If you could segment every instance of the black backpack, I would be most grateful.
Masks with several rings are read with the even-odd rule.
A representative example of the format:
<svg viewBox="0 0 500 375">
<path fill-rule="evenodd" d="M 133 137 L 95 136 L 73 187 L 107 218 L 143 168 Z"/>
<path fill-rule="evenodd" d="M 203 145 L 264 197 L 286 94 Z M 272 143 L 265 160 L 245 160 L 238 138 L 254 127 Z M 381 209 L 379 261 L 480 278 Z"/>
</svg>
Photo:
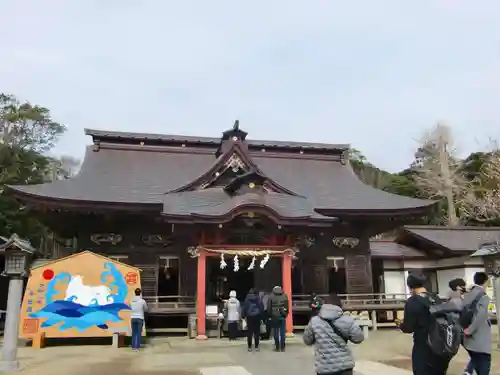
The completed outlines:
<svg viewBox="0 0 500 375">
<path fill-rule="evenodd" d="M 427 342 L 432 352 L 436 355 L 450 358 L 458 353 L 463 338 L 463 330 L 460 322 L 461 310 L 451 303 L 442 301 L 439 298 L 427 295 L 426 298 L 429 305 L 429 320 Z"/>
<path fill-rule="evenodd" d="M 471 324 L 475 314 L 476 314 L 477 309 L 477 305 L 481 298 L 485 295 L 484 291 L 482 291 L 468 304 L 463 306 L 463 308 L 460 317 L 460 323 L 463 329 L 464 329 L 468 328 Z"/>
</svg>

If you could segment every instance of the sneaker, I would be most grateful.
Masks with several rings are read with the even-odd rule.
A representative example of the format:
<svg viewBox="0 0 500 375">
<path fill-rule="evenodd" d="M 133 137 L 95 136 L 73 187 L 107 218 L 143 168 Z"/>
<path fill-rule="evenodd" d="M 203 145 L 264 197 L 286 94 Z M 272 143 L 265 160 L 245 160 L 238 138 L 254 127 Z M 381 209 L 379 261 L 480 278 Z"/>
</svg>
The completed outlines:
<svg viewBox="0 0 500 375">
<path fill-rule="evenodd" d="M 256 347 L 255 350 L 256 352 L 260 352 L 260 348 L 258 347 Z"/>
<path fill-rule="evenodd" d="M 247 348 L 248 352 L 252 352 L 252 348 L 248 348 L 248 350 Z"/>
</svg>

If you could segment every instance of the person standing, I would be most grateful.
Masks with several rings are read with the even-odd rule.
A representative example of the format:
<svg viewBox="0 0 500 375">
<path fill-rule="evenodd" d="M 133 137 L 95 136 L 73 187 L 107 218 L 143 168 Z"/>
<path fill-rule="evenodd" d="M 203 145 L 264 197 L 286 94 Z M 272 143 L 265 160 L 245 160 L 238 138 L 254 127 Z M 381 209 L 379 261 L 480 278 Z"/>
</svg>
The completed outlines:
<svg viewBox="0 0 500 375">
<path fill-rule="evenodd" d="M 274 351 L 285 351 L 286 325 L 286 321 L 289 311 L 289 300 L 287 295 L 282 290 L 281 286 L 275 286 L 272 291 L 271 295 L 269 296 L 267 310 L 271 317 L 272 327 L 274 331 L 274 340 L 275 346 Z"/>
<path fill-rule="evenodd" d="M 252 350 L 252 337 L 255 343 L 255 350 L 259 352 L 260 330 L 260 324 L 263 317 L 264 312 L 264 308 L 260 297 L 255 293 L 254 289 L 250 289 L 247 295 L 243 304 L 242 311 L 242 318 L 246 319 L 247 325 L 247 337 L 248 351 L 251 352 Z"/>
<path fill-rule="evenodd" d="M 364 339 L 364 335 L 362 329 L 352 316 L 345 316 L 343 313 L 341 300 L 337 295 L 333 294 L 326 298 L 325 303 L 320 309 L 317 315 L 312 317 L 303 334 L 303 341 L 307 346 L 315 345 L 315 370 L 318 375 L 352 375 L 355 364 L 354 358 L 348 344 L 349 341 L 356 344 L 361 343 Z"/>
<path fill-rule="evenodd" d="M 464 327 L 464 346 L 470 356 L 470 366 L 468 370 L 473 369 L 477 375 L 489 375 L 491 367 L 491 343 L 492 339 L 491 324 L 489 317 L 488 307 L 490 303 L 490 299 L 486 292 L 489 281 L 488 275 L 483 272 L 476 272 L 474 276 L 474 285 L 470 291 L 464 295 L 464 311 L 469 307 L 472 313 L 470 324 Z"/>
<path fill-rule="evenodd" d="M 450 294 L 450 298 L 449 301 L 458 308 L 462 310 L 463 304 L 463 298 L 464 294 L 466 291 L 466 281 L 460 278 L 456 278 L 456 279 L 451 280 L 448 285 L 451 290 Z"/>
<path fill-rule="evenodd" d="M 311 317 L 317 315 L 321 307 L 321 301 L 319 297 L 317 296 L 315 292 L 314 291 L 311 295 L 309 303 L 309 306 L 311 310 Z"/>
<path fill-rule="evenodd" d="M 238 326 L 240 319 L 240 303 L 237 297 L 236 291 L 232 290 L 229 295 L 229 299 L 226 303 L 226 312 L 228 324 L 229 341 L 233 341 L 236 340 L 238 332 Z"/>
<path fill-rule="evenodd" d="M 141 293 L 142 293 L 140 288 L 136 288 L 134 292 L 135 296 L 132 298 L 131 305 L 131 346 L 134 351 L 139 351 L 141 344 L 141 339 L 143 327 L 144 326 L 145 314 L 148 310 L 146 301 L 142 298 Z"/>
<path fill-rule="evenodd" d="M 271 332 L 270 315 L 267 310 L 269 295 L 269 294 L 264 291 L 260 291 L 259 294 L 262 304 L 264 308 L 263 319 L 263 321 L 265 325 L 265 331 L 266 332 L 261 335 L 262 340 L 269 340 L 270 336 L 271 336 Z"/>
<path fill-rule="evenodd" d="M 407 286 L 411 291 L 411 295 L 406 302 L 404 312 L 404 320 L 398 324 L 400 328 L 404 333 L 409 333 L 413 334 L 412 364 L 414 375 L 445 375 L 447 371 L 451 357 L 435 354 L 429 344 L 429 328 L 432 324 L 433 318 L 431 315 L 432 298 L 429 294 L 424 286 L 427 280 L 424 274 L 418 273 L 411 273 L 407 279 Z"/>
</svg>

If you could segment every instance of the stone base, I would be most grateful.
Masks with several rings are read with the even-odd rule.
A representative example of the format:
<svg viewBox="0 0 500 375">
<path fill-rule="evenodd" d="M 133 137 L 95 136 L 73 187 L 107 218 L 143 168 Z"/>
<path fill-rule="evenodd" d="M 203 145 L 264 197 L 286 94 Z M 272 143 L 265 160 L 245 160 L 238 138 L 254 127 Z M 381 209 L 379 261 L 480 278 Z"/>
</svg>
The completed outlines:
<svg viewBox="0 0 500 375">
<path fill-rule="evenodd" d="M 206 340 L 209 338 L 205 335 L 198 335 L 197 337 L 196 335 L 196 340 L 200 340 L 201 341 Z"/>
<path fill-rule="evenodd" d="M 0 373 L 6 373 L 17 372 L 21 371 L 21 368 L 19 364 L 19 361 L 15 360 L 16 361 L 0 361 Z"/>
</svg>

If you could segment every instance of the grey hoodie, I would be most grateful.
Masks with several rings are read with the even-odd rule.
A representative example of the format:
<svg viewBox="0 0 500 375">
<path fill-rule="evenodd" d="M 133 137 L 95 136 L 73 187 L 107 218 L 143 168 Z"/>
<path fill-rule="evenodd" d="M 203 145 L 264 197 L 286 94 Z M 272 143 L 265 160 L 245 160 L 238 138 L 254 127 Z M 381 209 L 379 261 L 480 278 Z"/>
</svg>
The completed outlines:
<svg viewBox="0 0 500 375">
<path fill-rule="evenodd" d="M 362 330 L 358 324 L 352 317 L 343 315 L 342 309 L 336 305 L 325 304 L 321 308 L 317 316 L 312 317 L 303 334 L 303 338 L 305 345 L 315 345 L 315 368 L 317 374 L 328 374 L 353 369 L 355 365 L 355 361 L 347 342 L 345 338 L 356 344 L 361 343 L 364 339 L 364 335 Z M 333 322 L 338 331 L 342 334 L 343 338 L 338 335 L 328 322 Z"/>
<path fill-rule="evenodd" d="M 228 322 L 235 322 L 240 320 L 240 304 L 239 300 L 235 297 L 231 297 L 227 300 L 226 305 L 226 317 Z"/>
<path fill-rule="evenodd" d="M 476 311 L 470 325 L 466 330 L 467 334 L 464 340 L 464 347 L 468 350 L 475 352 L 491 354 L 492 341 L 491 324 L 489 317 L 488 308 L 490 301 L 489 297 L 481 286 L 474 286 L 469 293 L 464 294 L 464 306 L 470 305 L 475 298 L 481 293 L 485 293 L 478 302 L 476 306 Z"/>
<path fill-rule="evenodd" d="M 144 320 L 144 313 L 148 311 L 148 308 L 146 303 L 144 299 L 140 296 L 135 296 L 132 298 L 131 305 L 131 318 L 134 319 L 140 319 Z"/>
</svg>

